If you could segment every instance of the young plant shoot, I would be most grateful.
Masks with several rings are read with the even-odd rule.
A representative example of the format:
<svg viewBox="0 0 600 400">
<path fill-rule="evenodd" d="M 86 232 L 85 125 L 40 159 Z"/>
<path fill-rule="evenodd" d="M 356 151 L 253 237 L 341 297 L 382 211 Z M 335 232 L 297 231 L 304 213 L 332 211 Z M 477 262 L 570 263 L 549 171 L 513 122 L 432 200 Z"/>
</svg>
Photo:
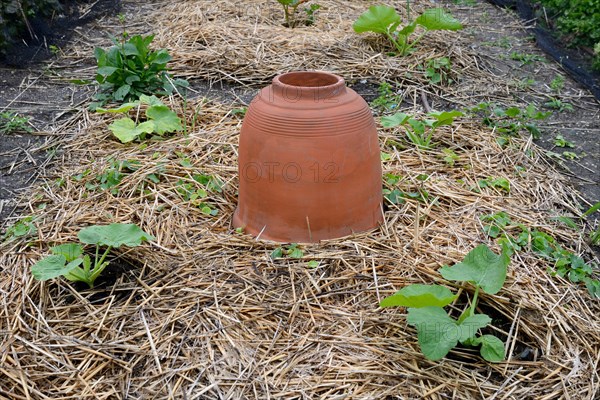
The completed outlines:
<svg viewBox="0 0 600 400">
<path fill-rule="evenodd" d="M 145 139 L 147 134 L 156 134 L 160 136 L 169 133 L 183 130 L 183 126 L 181 120 L 176 113 L 163 103 L 155 96 L 141 95 L 139 100 L 122 104 L 119 108 L 111 109 L 97 108 L 96 111 L 102 113 L 127 113 L 134 108 L 139 108 L 143 104 L 148 106 L 145 112 L 146 120 L 142 122 L 134 120 L 128 117 L 124 117 L 111 123 L 109 127 L 114 136 L 123 143 L 127 143 L 137 139 L 141 140 Z"/>
<path fill-rule="evenodd" d="M 469 305 L 456 320 L 443 309 L 458 298 L 446 286 L 415 284 L 407 286 L 381 301 L 380 307 L 402 306 L 408 308 L 407 323 L 416 327 L 421 350 L 428 359 L 436 361 L 446 356 L 450 350 L 460 343 L 467 346 L 480 347 L 480 354 L 486 361 L 499 362 L 505 359 L 504 343 L 498 337 L 488 334 L 481 335 L 477 332 L 490 324 L 492 320 L 488 315 L 476 312 L 479 295 L 482 290 L 488 294 L 497 294 L 504 284 L 510 259 L 505 248 L 499 256 L 492 251 L 483 243 L 467 254 L 463 261 L 451 267 L 445 266 L 438 271 L 447 280 L 469 282 L 475 289 Z"/>
<path fill-rule="evenodd" d="M 381 5 L 379 6 L 372 6 L 354 22 L 353 27 L 356 33 L 372 32 L 384 35 L 393 45 L 401 56 L 407 55 L 411 50 L 422 38 L 428 31 L 435 30 L 449 30 L 454 31 L 462 29 L 462 25 L 460 22 L 440 8 L 435 8 L 426 10 L 413 21 L 401 29 L 399 27 L 402 21 L 402 18 L 393 7 Z M 417 26 L 421 27 L 422 31 L 415 39 L 409 40 L 410 36 L 417 30 Z M 409 2 L 407 2 L 407 8 L 410 20 L 410 9 Z"/>
<path fill-rule="evenodd" d="M 112 249 L 123 246 L 134 247 L 141 245 L 143 241 L 150 241 L 156 239 L 151 235 L 147 234 L 134 224 L 125 224 L 116 223 L 104 226 L 91 226 L 83 229 L 79 232 L 78 237 L 81 243 L 95 246 L 93 264 L 90 255 L 84 254 L 84 245 L 77 243 L 69 243 L 56 246 L 50 249 L 52 254 L 33 265 L 31 271 L 35 279 L 44 281 L 62 276 L 71 281 L 79 281 L 88 284 L 90 288 L 94 288 L 94 282 L 110 263 L 106 258 Z M 102 246 L 106 249 L 101 253 Z"/>
</svg>

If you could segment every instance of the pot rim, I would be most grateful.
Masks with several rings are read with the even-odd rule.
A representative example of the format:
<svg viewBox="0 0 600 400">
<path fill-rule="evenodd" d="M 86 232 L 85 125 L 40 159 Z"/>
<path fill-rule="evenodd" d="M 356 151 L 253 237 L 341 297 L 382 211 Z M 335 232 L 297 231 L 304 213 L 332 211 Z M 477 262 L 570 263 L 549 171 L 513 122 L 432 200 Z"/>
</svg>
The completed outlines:
<svg viewBox="0 0 600 400">
<path fill-rule="evenodd" d="M 337 96 L 343 93 L 346 87 L 344 78 L 333 73 L 322 71 L 292 71 L 274 77 L 272 83 L 272 88 L 276 94 L 294 101 L 302 99 L 308 99 L 321 100 Z"/>
</svg>

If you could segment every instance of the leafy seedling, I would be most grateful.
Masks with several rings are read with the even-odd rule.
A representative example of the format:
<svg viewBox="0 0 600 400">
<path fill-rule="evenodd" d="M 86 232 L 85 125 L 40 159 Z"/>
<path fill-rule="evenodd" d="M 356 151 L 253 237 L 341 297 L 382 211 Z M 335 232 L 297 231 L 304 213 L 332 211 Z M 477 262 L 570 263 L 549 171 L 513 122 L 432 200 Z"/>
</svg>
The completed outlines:
<svg viewBox="0 0 600 400">
<path fill-rule="evenodd" d="M 557 110 L 560 112 L 567 111 L 571 112 L 575 110 L 574 109 L 573 107 L 570 103 L 561 101 L 560 99 L 555 98 L 551 98 L 551 100 L 543 104 L 546 106 L 546 107 Z"/>
<path fill-rule="evenodd" d="M 557 93 L 559 93 L 563 90 L 565 83 L 565 79 L 562 75 L 558 75 L 551 81 L 550 86 L 551 90 Z"/>
<path fill-rule="evenodd" d="M 447 148 L 441 149 L 444 154 L 443 160 L 451 167 L 455 166 L 455 162 L 459 160 L 459 156 L 451 149 Z"/>
<path fill-rule="evenodd" d="M 397 109 L 402 100 L 402 96 L 401 93 L 394 91 L 392 85 L 387 82 L 383 82 L 379 85 L 378 90 L 379 96 L 370 103 L 371 107 L 383 113 Z"/>
<path fill-rule="evenodd" d="M 462 116 L 463 112 L 452 110 L 454 111 L 430 112 L 426 115 L 431 118 L 421 121 L 405 113 L 399 112 L 391 116 L 385 116 L 381 118 L 381 123 L 383 127 L 388 128 L 399 126 L 404 126 L 406 134 L 410 142 L 411 142 L 421 149 L 429 149 L 433 147 L 432 139 L 435 129 L 441 126 L 447 125 L 451 125 L 456 117 Z"/>
<path fill-rule="evenodd" d="M 521 62 L 520 67 L 531 64 L 535 62 L 540 62 L 546 60 L 544 58 L 538 55 L 524 53 L 520 53 L 515 51 L 510 54 L 510 59 Z"/>
<path fill-rule="evenodd" d="M 298 9 L 301 5 L 306 3 L 311 0 L 277 0 L 279 4 L 281 4 L 284 10 L 285 26 L 292 28 L 298 25 L 299 21 L 296 14 Z M 312 4 L 308 7 L 304 7 L 304 11 L 306 15 L 305 24 L 306 26 L 314 24 L 314 20 L 316 11 L 322 7 L 318 4 Z"/>
<path fill-rule="evenodd" d="M 220 179 L 214 176 L 199 174 L 195 174 L 192 176 L 193 182 L 184 181 L 180 179 L 177 183 L 177 191 L 185 202 L 186 200 L 200 209 L 205 214 L 209 216 L 216 216 L 218 213 L 218 209 L 214 208 L 207 201 L 210 192 L 214 193 L 221 192 L 223 184 Z"/>
<path fill-rule="evenodd" d="M 298 259 L 304 257 L 304 252 L 300 249 L 296 243 L 289 244 L 291 245 L 277 247 L 270 255 L 271 259 L 282 258 L 286 256 L 290 258 L 296 258 Z"/>
<path fill-rule="evenodd" d="M 504 343 L 497 337 L 487 334 L 482 335 L 477 333 L 493 321 L 488 315 L 475 313 L 481 289 L 489 294 L 496 294 L 504 284 L 510 259 L 504 250 L 498 256 L 483 243 L 467 254 L 463 261 L 451 267 L 445 266 L 438 271 L 447 280 L 469 282 L 475 289 L 470 304 L 456 320 L 450 316 L 443 308 L 456 300 L 458 296 L 452 293 L 447 287 L 436 285 L 413 284 L 407 286 L 380 302 L 381 307 L 401 306 L 408 307 L 407 323 L 416 327 L 419 344 L 423 353 L 428 359 L 436 361 L 446 356 L 459 342 L 465 346 L 480 347 L 480 354 L 486 361 L 499 362 L 505 359 Z"/>
<path fill-rule="evenodd" d="M 96 80 L 99 85 L 99 92 L 95 97 L 95 102 L 90 105 L 90 109 L 94 110 L 110 101 L 123 102 L 129 102 L 137 100 L 143 95 L 168 95 L 188 86 L 188 82 L 182 79 L 173 79 L 171 75 L 167 73 L 167 63 L 172 59 L 166 49 L 150 50 L 150 45 L 155 35 L 145 36 L 136 35 L 129 38 L 125 32 L 121 41 L 113 38 L 114 45 L 107 50 L 96 48 L 95 53 L 97 64 Z"/>
<path fill-rule="evenodd" d="M 449 14 L 440 8 L 435 8 L 426 10 L 419 16 L 414 21 L 410 21 L 406 26 L 401 29 L 399 27 L 402 21 L 401 17 L 393 7 L 381 5 L 379 6 L 372 6 L 365 12 L 354 22 L 353 28 L 356 33 L 372 32 L 383 35 L 391 42 L 401 56 L 407 55 L 411 50 L 422 38 L 428 31 L 437 30 L 447 30 L 454 31 L 462 29 L 462 24 Z M 419 25 L 423 30 L 415 39 L 409 40 L 410 36 L 415 32 Z"/>
<path fill-rule="evenodd" d="M 469 110 L 476 114 L 483 114 L 483 123 L 493 128 L 503 136 L 516 136 L 522 131 L 528 131 L 534 138 L 538 138 L 542 135 L 537 125 L 537 121 L 548 118 L 553 113 L 539 111 L 533 103 L 523 108 L 515 107 L 503 108 L 491 103 L 481 103 Z M 503 141 L 508 143 L 508 138 Z"/>
<path fill-rule="evenodd" d="M 555 146 L 563 148 L 567 147 L 570 148 L 574 148 L 575 144 L 572 142 L 564 138 L 564 136 L 560 134 L 559 134 L 555 137 L 554 142 L 553 142 Z"/>
<path fill-rule="evenodd" d="M 489 187 L 497 189 L 506 193 L 510 193 L 510 182 L 505 178 L 498 178 L 488 177 L 478 181 L 478 187 L 482 189 Z"/>
<path fill-rule="evenodd" d="M 482 216 L 480 220 L 491 223 L 484 226 L 484 230 L 491 238 L 496 238 L 499 244 L 510 254 L 529 249 L 539 256 L 551 262 L 552 266 L 546 271 L 551 275 L 565 278 L 574 283 L 584 283 L 591 297 L 600 298 L 600 280 L 593 278 L 594 264 L 588 264 L 580 257 L 560 245 L 554 237 L 547 233 L 535 229 L 531 229 L 521 224 L 514 224 L 505 212 L 498 213 Z M 558 217 L 557 220 L 573 228 L 577 228 L 576 222 L 567 217 Z M 516 233 L 510 233 L 512 229 L 517 229 Z M 596 203 L 598 207 L 600 210 L 600 203 Z M 593 206 L 590 210 L 594 213 Z M 585 213 L 581 218 L 585 218 Z"/>
<path fill-rule="evenodd" d="M 5 111 L 0 113 L 0 134 L 18 133 L 19 132 L 31 133 L 32 129 L 29 124 L 29 117 L 19 116 L 16 112 Z"/>
<path fill-rule="evenodd" d="M 450 59 L 447 57 L 443 57 L 434 59 L 428 61 L 426 65 L 425 74 L 431 84 L 452 84 L 453 80 L 450 78 L 451 68 L 452 68 Z"/>
<path fill-rule="evenodd" d="M 131 109 L 136 108 L 139 110 L 142 104 L 148 106 L 145 112 L 146 121 L 135 121 L 128 117 L 124 117 L 111 123 L 109 127 L 114 136 L 123 143 L 128 143 L 137 140 L 144 140 L 148 134 L 156 134 L 160 136 L 165 134 L 183 130 L 183 126 L 180 117 L 167 106 L 163 103 L 155 96 L 151 96 L 141 95 L 138 101 L 126 103 L 117 108 L 113 109 L 96 108 L 99 113 L 128 113 Z"/>
<path fill-rule="evenodd" d="M 151 235 L 147 234 L 134 224 L 126 224 L 115 223 L 104 226 L 95 225 L 82 229 L 77 236 L 82 244 L 70 243 L 57 246 L 51 248 L 51 255 L 39 261 L 30 268 L 35 279 L 43 281 L 63 276 L 70 281 L 78 281 L 86 283 L 90 288 L 94 288 L 94 282 L 111 262 L 105 260 L 111 250 L 122 246 L 133 247 L 140 246 L 143 241 L 150 241 L 156 239 Z M 90 256 L 84 253 L 84 244 L 95 245 L 93 264 Z M 105 251 L 100 255 L 100 248 L 106 247 Z"/>
<path fill-rule="evenodd" d="M 34 220 L 34 216 L 28 216 L 21 219 L 15 223 L 11 226 L 7 228 L 3 238 L 4 241 L 9 241 L 18 238 L 23 237 L 37 233 L 37 227 L 33 224 Z"/>
</svg>

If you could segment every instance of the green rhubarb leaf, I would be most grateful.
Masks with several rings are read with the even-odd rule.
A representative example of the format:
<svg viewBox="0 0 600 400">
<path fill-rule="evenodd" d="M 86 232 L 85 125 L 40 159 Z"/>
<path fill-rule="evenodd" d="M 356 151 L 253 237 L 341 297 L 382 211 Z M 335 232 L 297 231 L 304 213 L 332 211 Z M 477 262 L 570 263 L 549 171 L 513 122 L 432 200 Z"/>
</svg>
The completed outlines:
<svg viewBox="0 0 600 400">
<path fill-rule="evenodd" d="M 457 296 L 452 293 L 447 287 L 436 285 L 412 284 L 401 289 L 394 294 L 383 299 L 380 303 L 381 307 L 401 306 L 408 307 L 413 307 L 417 308 L 434 306 L 443 307 L 451 303 Z"/>
<path fill-rule="evenodd" d="M 177 114 L 164 105 L 154 105 L 149 107 L 146 113 L 147 117 L 153 120 L 154 124 L 154 131 L 161 135 L 167 132 L 173 132 L 182 130 L 183 128 L 181 121 Z"/>
<path fill-rule="evenodd" d="M 383 34 L 394 32 L 396 28 L 401 22 L 401 18 L 393 7 L 383 6 L 371 6 L 368 10 L 361 15 L 353 24 L 353 28 L 357 33 L 368 32 L 373 32 Z"/>
<path fill-rule="evenodd" d="M 58 277 L 67 274 L 76 268 L 81 264 L 83 260 L 79 258 L 67 264 L 67 258 L 63 255 L 51 255 L 36 263 L 31 268 L 31 272 L 35 279 L 44 281 Z"/>
<path fill-rule="evenodd" d="M 63 255 L 66 259 L 67 262 L 71 262 L 83 255 L 83 247 L 79 244 L 71 243 L 67 243 L 69 244 L 64 244 L 52 247 L 50 250 L 55 255 Z"/>
<path fill-rule="evenodd" d="M 415 21 L 418 24 L 422 26 L 428 30 L 450 30 L 454 31 L 462 29 L 462 24 L 451 15 L 446 12 L 440 8 L 432 8 L 434 9 L 429 9 L 422 13 Z"/>
<path fill-rule="evenodd" d="M 442 307 L 426 307 L 422 308 L 408 308 L 407 322 L 416 327 L 420 347 L 423 354 L 432 361 L 436 361 L 446 356 L 449 351 L 456 346 L 461 335 L 460 329 L 455 320 L 448 316 Z"/>
<path fill-rule="evenodd" d="M 467 281 L 479 286 L 488 294 L 495 294 L 503 287 L 507 272 L 507 267 L 510 260 L 504 248 L 500 255 L 496 255 L 487 245 L 481 244 L 467 254 L 462 262 L 451 267 L 445 266 L 440 268 L 439 272 L 445 279 L 453 281 Z"/>
<path fill-rule="evenodd" d="M 385 116 L 381 118 L 381 123 L 383 127 L 388 128 L 389 128 L 401 125 L 407 122 L 407 121 L 410 117 L 409 115 L 401 112 L 400 112 L 390 116 Z"/>
<path fill-rule="evenodd" d="M 127 224 L 113 223 L 113 224 L 101 226 L 96 225 L 85 228 L 79 232 L 78 236 L 81 242 L 88 244 L 92 244 L 102 246 L 109 246 L 117 248 L 123 245 L 130 247 L 135 247 L 140 245 L 145 240 L 154 240 L 155 238 L 142 230 L 136 224 Z"/>
</svg>

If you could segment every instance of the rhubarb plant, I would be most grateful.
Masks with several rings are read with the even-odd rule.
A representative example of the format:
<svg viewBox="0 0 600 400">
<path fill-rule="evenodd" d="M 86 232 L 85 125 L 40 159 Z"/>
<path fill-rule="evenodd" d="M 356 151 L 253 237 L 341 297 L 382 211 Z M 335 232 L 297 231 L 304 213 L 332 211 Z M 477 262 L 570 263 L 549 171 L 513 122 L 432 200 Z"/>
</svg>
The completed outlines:
<svg viewBox="0 0 600 400">
<path fill-rule="evenodd" d="M 467 254 L 463 261 L 451 267 L 445 266 L 438 270 L 444 279 L 451 281 L 466 281 L 475 288 L 469 304 L 456 320 L 443 309 L 454 302 L 458 296 L 445 286 L 417 284 L 409 285 L 379 302 L 381 307 L 401 306 L 408 307 L 407 323 L 416 327 L 419 344 L 422 352 L 429 359 L 435 361 L 442 359 L 459 343 L 466 346 L 479 347 L 481 356 L 489 362 L 499 362 L 505 359 L 504 343 L 496 336 L 489 334 L 478 334 L 479 330 L 489 325 L 493 321 L 488 315 L 476 312 L 480 291 L 493 295 L 500 291 L 506 278 L 508 265 L 510 261 L 507 250 L 503 249 L 500 255 L 496 254 L 483 243 Z"/>
<path fill-rule="evenodd" d="M 108 126 L 115 137 L 123 143 L 127 143 L 137 139 L 144 140 L 148 134 L 156 134 L 161 136 L 167 133 L 183 130 L 182 122 L 175 112 L 163 103 L 155 96 L 141 95 L 139 100 L 122 104 L 119 108 L 111 109 L 97 108 L 96 111 L 102 113 L 127 113 L 134 108 L 138 109 L 135 122 L 132 118 L 124 117 L 115 121 Z M 141 105 L 148 105 L 145 111 L 146 121 L 140 121 L 139 117 Z"/>
<path fill-rule="evenodd" d="M 55 246 L 50 249 L 52 254 L 39 261 L 30 268 L 35 279 L 43 281 L 63 276 L 68 280 L 84 282 L 92 289 L 95 281 L 110 263 L 106 258 L 111 250 L 122 246 L 135 247 L 141 245 L 143 241 L 148 241 L 156 239 L 151 235 L 146 233 L 134 224 L 125 224 L 116 223 L 104 226 L 94 225 L 83 229 L 79 232 L 78 237 L 81 243 L 69 243 Z M 84 244 L 95 246 L 93 262 L 89 254 L 84 254 Z M 101 247 L 105 247 L 104 252 L 100 253 Z"/>
<path fill-rule="evenodd" d="M 399 29 L 402 22 L 402 18 L 393 7 L 381 5 L 379 6 L 372 6 L 357 19 L 353 25 L 355 32 L 359 33 L 372 32 L 384 35 L 393 45 L 401 56 L 407 55 L 413 48 L 425 35 L 428 31 L 437 30 L 447 30 L 454 31 L 462 29 L 462 24 L 447 12 L 440 8 L 428 9 L 401 29 Z M 416 31 L 419 25 L 422 30 L 416 38 L 412 39 L 409 37 Z M 410 20 L 410 4 L 407 0 L 407 9 Z"/>
</svg>

